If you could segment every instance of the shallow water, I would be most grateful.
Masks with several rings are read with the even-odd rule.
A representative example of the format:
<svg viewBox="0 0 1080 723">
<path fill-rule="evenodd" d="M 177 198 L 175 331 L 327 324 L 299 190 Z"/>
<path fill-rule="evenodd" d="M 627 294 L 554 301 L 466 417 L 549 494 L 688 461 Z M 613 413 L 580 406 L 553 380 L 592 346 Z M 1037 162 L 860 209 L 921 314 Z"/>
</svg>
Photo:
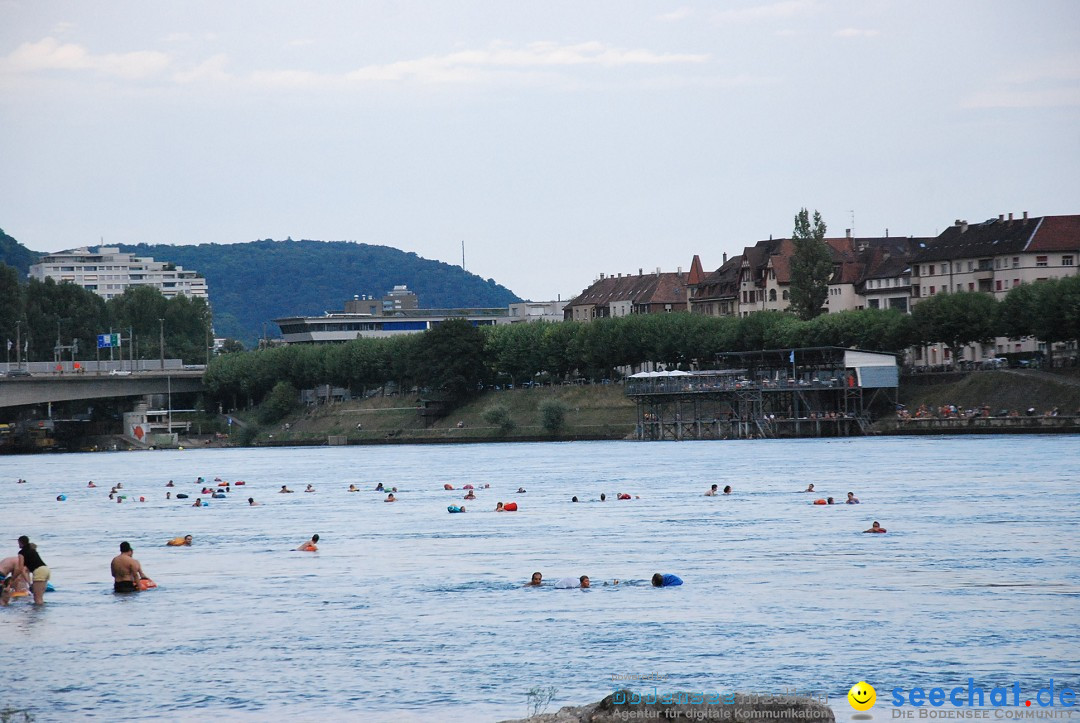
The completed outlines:
<svg viewBox="0 0 1080 723">
<path fill-rule="evenodd" d="M 598 699 L 620 684 L 612 676 L 664 675 L 658 690 L 827 693 L 838 705 L 852 683 L 865 678 L 885 702 L 892 687 L 1020 684 L 1031 693 L 1048 683 L 1080 689 L 1080 579 L 1075 531 L 1080 520 L 1080 443 L 1073 437 L 986 437 L 665 443 L 626 442 L 165 451 L 0 458 L 0 508 L 5 512 L 0 557 L 14 554 L 20 533 L 37 542 L 57 588 L 40 610 L 20 600 L 0 612 L 0 641 L 8 661 L 0 708 L 29 709 L 39 721 L 78 718 L 250 719 L 491 720 L 530 713 L 528 690 L 558 688 L 548 710 Z M 129 540 L 158 590 L 127 597 L 113 595 L 107 566 L 121 540 Z M 206 509 L 191 508 L 199 476 L 248 482 Z M 843 498 L 850 489 L 864 501 L 859 506 L 814 507 L 815 496 Z M 554 590 L 556 578 L 590 575 L 592 590 Z M 647 580 L 656 571 L 681 575 L 682 587 L 652 589 Z M 471 503 L 441 487 L 491 483 Z M 372 489 L 379 482 L 398 487 L 400 502 L 388 504 Z M 316 532 L 322 537 L 317 554 L 289 551 Z M 701 493 L 712 483 L 734 485 L 733 496 L 708 498 Z M 130 498 L 120 505 L 107 500 L 109 486 L 120 481 Z M 192 548 L 165 548 L 167 538 L 192 533 Z M 167 479 L 192 499 L 165 501 Z M 547 586 L 521 588 L 533 570 L 543 571 Z M 491 513 L 499 500 L 519 502 L 518 513 Z M 861 535 L 875 518 L 889 534 Z M 467 514 L 447 515 L 448 504 L 466 504 Z M 821 495 L 796 494 L 813 481 Z M 641 499 L 615 501 L 621 490 Z M 276 494 L 283 483 L 297 494 Z"/>
</svg>

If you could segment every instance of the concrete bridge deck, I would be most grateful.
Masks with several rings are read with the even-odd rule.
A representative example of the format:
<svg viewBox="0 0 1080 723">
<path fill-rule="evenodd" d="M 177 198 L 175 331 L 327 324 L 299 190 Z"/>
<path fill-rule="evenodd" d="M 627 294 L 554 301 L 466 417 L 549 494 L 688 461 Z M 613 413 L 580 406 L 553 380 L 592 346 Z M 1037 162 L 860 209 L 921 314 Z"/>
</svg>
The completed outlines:
<svg viewBox="0 0 1080 723">
<path fill-rule="evenodd" d="M 160 370 L 137 371 L 121 375 L 91 372 L 55 374 L 38 374 L 22 377 L 0 377 L 0 408 L 88 399 L 140 396 L 154 394 L 199 392 L 204 390 L 203 370 L 166 369 Z"/>
</svg>

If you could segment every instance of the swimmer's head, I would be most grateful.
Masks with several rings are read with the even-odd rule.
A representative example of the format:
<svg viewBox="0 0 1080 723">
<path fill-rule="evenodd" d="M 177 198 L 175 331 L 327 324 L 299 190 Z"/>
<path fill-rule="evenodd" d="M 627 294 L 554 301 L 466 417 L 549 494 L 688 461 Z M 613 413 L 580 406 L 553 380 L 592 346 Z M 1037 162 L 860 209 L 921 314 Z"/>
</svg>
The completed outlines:
<svg viewBox="0 0 1080 723">
<path fill-rule="evenodd" d="M 662 586 L 663 582 L 663 575 L 660 573 L 656 573 L 652 576 L 651 581 L 652 585 L 658 587 Z"/>
<path fill-rule="evenodd" d="M 723 490 L 724 494 L 730 494 L 732 490 L 731 486 L 727 485 Z"/>
<path fill-rule="evenodd" d="M 312 537 L 312 542 L 313 542 L 317 543 L 319 540 L 319 536 L 318 534 L 314 534 Z"/>
<path fill-rule="evenodd" d="M 718 489 L 718 484 L 712 484 L 710 488 L 714 491 Z"/>
<path fill-rule="evenodd" d="M 580 584 L 582 588 L 586 588 L 590 587 L 590 578 L 586 575 L 582 575 L 579 579 Z"/>
<path fill-rule="evenodd" d="M 192 535 L 188 534 L 189 535 L 185 535 L 184 539 L 186 543 L 190 544 L 191 543 L 193 539 Z"/>
<path fill-rule="evenodd" d="M 18 543 L 20 548 L 25 547 L 29 544 L 29 540 L 28 536 L 24 535 L 18 538 Z"/>
<path fill-rule="evenodd" d="M 601 501 L 606 501 L 606 495 L 605 493 L 601 493 L 600 498 Z"/>
<path fill-rule="evenodd" d="M 577 496 L 573 496 L 575 497 L 572 497 L 572 502 L 577 502 L 579 501 Z"/>
<path fill-rule="evenodd" d="M 531 585 L 540 585 L 542 582 L 542 574 L 539 572 L 534 572 L 531 577 Z"/>
</svg>

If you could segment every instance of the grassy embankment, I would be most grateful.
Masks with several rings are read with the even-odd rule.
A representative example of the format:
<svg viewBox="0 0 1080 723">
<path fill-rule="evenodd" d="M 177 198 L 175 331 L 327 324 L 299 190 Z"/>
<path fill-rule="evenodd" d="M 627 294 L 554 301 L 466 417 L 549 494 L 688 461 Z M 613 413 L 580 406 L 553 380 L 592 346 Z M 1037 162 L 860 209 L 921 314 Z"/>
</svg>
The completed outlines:
<svg viewBox="0 0 1080 723">
<path fill-rule="evenodd" d="M 241 439 L 234 430 L 233 443 L 266 444 L 325 444 L 330 434 L 347 436 L 349 444 L 400 442 L 505 441 L 588 439 L 622 439 L 632 435 L 635 423 L 635 404 L 625 397 L 622 385 L 584 386 L 488 391 L 437 421 L 425 420 L 417 411 L 418 399 L 414 396 L 377 397 L 303 409 L 275 425 L 257 426 L 255 413 L 235 415 L 249 424 L 248 439 Z M 899 400 L 913 410 L 923 403 L 935 407 L 950 403 L 966 409 L 988 404 L 994 412 L 1003 409 L 1022 411 L 1034 406 L 1039 413 L 1057 406 L 1064 415 L 1080 410 L 1080 386 L 1055 380 L 1055 376 L 1080 381 L 1080 370 L 1070 370 L 1030 376 L 1001 371 L 972 373 L 959 380 L 938 384 L 902 385 Z M 549 399 L 557 399 L 566 406 L 565 425 L 558 434 L 552 434 L 541 426 L 540 404 Z M 485 411 L 496 404 L 505 407 L 514 427 L 507 432 L 483 419 Z"/>
<path fill-rule="evenodd" d="M 381 397 L 320 406 L 302 410 L 276 424 L 252 429 L 251 444 L 326 443 L 329 435 L 346 435 L 350 444 L 416 441 L 442 442 L 506 440 L 622 439 L 633 433 L 635 422 L 635 404 L 624 396 L 622 385 L 594 385 L 489 391 L 438 420 L 426 420 L 418 414 L 416 396 Z M 566 406 L 565 424 L 556 435 L 541 427 L 540 403 L 550 399 L 558 400 Z M 513 428 L 506 431 L 485 421 L 484 412 L 495 404 L 506 407 Z M 246 421 L 255 419 L 256 415 L 238 415 Z"/>
<path fill-rule="evenodd" d="M 1080 407 L 1080 386 L 1069 384 L 1067 380 L 1080 380 L 1080 370 L 1069 369 L 1031 376 L 1004 371 L 991 371 L 972 373 L 956 382 L 932 385 L 901 385 L 899 400 L 912 411 L 924 404 L 932 408 L 952 403 L 963 409 L 989 406 L 993 413 L 1003 409 L 1022 411 L 1032 407 L 1040 414 L 1057 406 L 1062 414 L 1074 414 Z"/>
</svg>

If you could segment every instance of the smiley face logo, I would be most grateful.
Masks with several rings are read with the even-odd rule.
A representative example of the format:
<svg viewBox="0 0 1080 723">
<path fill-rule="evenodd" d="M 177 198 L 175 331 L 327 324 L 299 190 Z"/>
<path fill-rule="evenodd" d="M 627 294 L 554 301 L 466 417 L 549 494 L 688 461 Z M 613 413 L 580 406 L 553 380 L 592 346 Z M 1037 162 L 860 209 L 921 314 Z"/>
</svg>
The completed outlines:
<svg viewBox="0 0 1080 723">
<path fill-rule="evenodd" d="M 876 693 L 875 689 L 864 681 L 861 681 L 852 686 L 848 693 L 848 700 L 850 705 L 857 711 L 866 711 L 873 707 L 876 701 Z"/>
</svg>

